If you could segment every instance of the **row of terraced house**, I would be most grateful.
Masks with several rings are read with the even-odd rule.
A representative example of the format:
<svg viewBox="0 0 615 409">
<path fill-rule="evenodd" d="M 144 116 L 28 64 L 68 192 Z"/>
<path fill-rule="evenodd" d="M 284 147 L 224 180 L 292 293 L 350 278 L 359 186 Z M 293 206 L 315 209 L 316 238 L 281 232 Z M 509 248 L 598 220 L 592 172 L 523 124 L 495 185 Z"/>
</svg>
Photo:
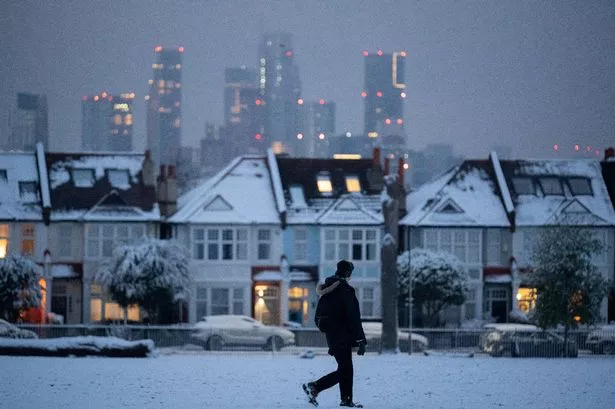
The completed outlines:
<svg viewBox="0 0 615 409">
<path fill-rule="evenodd" d="M 177 198 L 174 167 L 156 169 L 148 153 L 46 153 L 39 144 L 34 152 L 0 153 L 0 258 L 12 253 L 30 256 L 41 266 L 48 308 L 71 324 L 123 319 L 123 312 L 94 279 L 100 262 L 110 257 L 115 247 L 147 235 L 177 240 L 190 251 L 194 287 L 188 302 L 178 308 L 176 320 L 191 322 L 210 314 L 246 314 L 271 325 L 293 322 L 312 327 L 317 283 L 334 272 L 337 260 L 349 259 L 355 266 L 352 282 L 361 305 L 363 318 L 378 320 L 381 314 L 380 247 L 383 235 L 382 189 L 389 167 L 376 148 L 372 159 L 307 159 L 269 154 L 239 156 L 213 177 Z M 528 312 L 536 299 L 533 289 L 524 287 L 523 279 L 535 240 L 542 229 L 557 224 L 581 225 L 593 231 L 604 247 L 593 261 L 607 279 L 615 278 L 615 161 L 612 148 L 607 150 L 604 159 L 499 160 L 494 152 L 485 160 L 467 160 L 417 189 L 408 186 L 400 204 L 400 250 L 421 247 L 455 254 L 467 268 L 472 284 L 465 304 L 443 312 L 442 321 L 454 327 L 470 320 L 493 319 L 505 323 L 513 306 Z M 605 321 L 615 319 L 615 301 L 605 298 L 601 309 Z M 130 321 L 143 321 L 148 318 L 137 307 L 128 311 Z M 397 177 L 403 186 L 404 167 L 398 165 Z M 521 285 L 518 294 L 513 299 L 514 286 Z"/>
</svg>

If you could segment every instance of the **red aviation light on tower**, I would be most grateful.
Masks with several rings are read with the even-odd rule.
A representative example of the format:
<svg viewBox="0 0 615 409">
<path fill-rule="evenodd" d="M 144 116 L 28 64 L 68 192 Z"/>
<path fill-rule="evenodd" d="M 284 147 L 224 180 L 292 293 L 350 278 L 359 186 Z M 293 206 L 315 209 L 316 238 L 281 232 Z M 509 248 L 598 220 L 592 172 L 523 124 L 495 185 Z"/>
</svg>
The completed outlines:
<svg viewBox="0 0 615 409">
<path fill-rule="evenodd" d="M 362 91 L 361 93 L 361 97 L 365 98 L 367 97 L 367 93 L 366 91 Z"/>
<path fill-rule="evenodd" d="M 402 51 L 398 54 L 402 57 L 406 57 L 407 55 L 408 54 L 404 51 Z"/>
<path fill-rule="evenodd" d="M 377 53 L 378 56 L 382 56 L 383 55 L 383 51 L 382 50 L 378 50 Z"/>
<path fill-rule="evenodd" d="M 83 101 L 87 101 L 88 100 L 88 96 L 83 96 L 82 99 Z"/>
<path fill-rule="evenodd" d="M 256 133 L 255 135 L 255 139 L 257 140 L 261 140 L 262 137 L 260 133 Z"/>
<path fill-rule="evenodd" d="M 262 104 L 262 100 L 258 99 L 256 99 L 255 102 L 256 105 L 259 106 Z"/>
<path fill-rule="evenodd" d="M 592 148 L 591 146 L 587 146 L 586 149 L 587 152 L 591 152 Z"/>
<path fill-rule="evenodd" d="M 383 95 L 382 91 L 377 91 L 377 97 L 382 97 Z"/>
<path fill-rule="evenodd" d="M 365 51 L 362 51 L 362 55 L 365 57 L 366 57 L 370 54 L 369 53 L 367 50 L 363 50 Z"/>
<path fill-rule="evenodd" d="M 405 92 L 401 92 L 400 94 L 401 98 L 405 98 L 404 99 L 408 96 L 407 95 Z"/>
<path fill-rule="evenodd" d="M 385 124 L 389 125 L 391 124 L 391 120 L 390 118 L 386 118 L 385 120 Z"/>
<path fill-rule="evenodd" d="M 162 46 L 156 46 L 154 49 L 155 52 L 158 53 L 162 52 L 163 49 Z"/>
<path fill-rule="evenodd" d="M 574 150 L 577 151 L 581 150 L 580 149 L 579 145 L 577 144 L 574 145 Z"/>
<path fill-rule="evenodd" d="M 96 103 L 99 99 L 99 96 L 97 95 L 95 96 L 94 97 L 94 101 L 96 101 Z"/>
<path fill-rule="evenodd" d="M 327 102 L 323 99 L 320 99 L 319 102 L 320 105 L 323 105 Z"/>
<path fill-rule="evenodd" d="M 178 49 L 179 52 L 182 53 L 183 53 L 185 49 L 184 48 L 183 46 L 180 46 Z"/>
<path fill-rule="evenodd" d="M 286 50 L 286 54 L 285 52 L 286 57 L 292 57 L 293 55 L 293 51 L 289 50 L 287 52 Z"/>
<path fill-rule="evenodd" d="M 396 122 L 397 122 L 398 125 L 402 125 L 403 124 L 403 120 L 402 118 L 398 118 Z"/>
<path fill-rule="evenodd" d="M 559 152 L 559 146 L 558 144 L 554 144 L 553 146 L 553 150 L 557 152 L 558 150 Z"/>
<path fill-rule="evenodd" d="M 303 105 L 304 104 L 304 100 L 301 98 L 300 97 L 297 101 L 298 106 L 299 105 Z"/>
</svg>

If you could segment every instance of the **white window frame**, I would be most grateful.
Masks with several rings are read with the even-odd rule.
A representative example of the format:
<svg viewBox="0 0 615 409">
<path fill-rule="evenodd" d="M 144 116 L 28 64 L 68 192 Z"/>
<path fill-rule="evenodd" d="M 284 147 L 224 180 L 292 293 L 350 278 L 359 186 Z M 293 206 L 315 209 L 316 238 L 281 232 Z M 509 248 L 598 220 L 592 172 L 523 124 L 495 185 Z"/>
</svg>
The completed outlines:
<svg viewBox="0 0 615 409">
<path fill-rule="evenodd" d="M 307 228 L 300 227 L 302 228 L 295 228 L 294 233 L 293 251 L 294 259 L 294 263 L 301 262 L 306 262 L 308 257 L 307 256 L 308 236 L 308 232 Z"/>
<path fill-rule="evenodd" d="M 359 293 L 359 300 L 361 308 L 361 317 L 375 317 L 375 291 L 374 287 L 361 287 Z M 368 309 L 370 313 L 368 315 Z"/>
<path fill-rule="evenodd" d="M 228 314 L 243 315 L 245 310 L 246 302 L 246 287 L 218 286 L 208 287 L 202 284 L 196 286 L 195 295 L 195 308 L 196 320 L 199 321 L 203 316 L 212 315 L 224 315 Z M 219 292 L 225 298 L 224 303 L 214 304 L 214 292 Z M 199 309 L 202 313 L 198 313 Z"/>
<path fill-rule="evenodd" d="M 368 227 L 350 227 L 348 228 L 328 228 L 324 229 L 322 240 L 323 246 L 321 260 L 327 262 L 343 259 L 355 261 L 380 261 L 380 255 L 378 250 L 379 236 L 379 229 Z M 360 257 L 355 257 L 354 250 L 359 249 L 360 253 Z M 370 258 L 367 258 L 368 248 L 372 255 Z"/>
<path fill-rule="evenodd" d="M 35 224 L 31 223 L 21 224 L 21 235 L 20 246 L 21 254 L 27 256 L 33 256 L 36 252 L 36 228 Z M 31 242 L 31 251 L 25 252 L 26 242 Z"/>
<path fill-rule="evenodd" d="M 147 234 L 147 228 L 145 224 L 141 223 L 92 223 L 86 225 L 86 254 L 88 259 L 106 258 L 111 257 L 113 251 L 117 246 L 131 243 Z"/>
<path fill-rule="evenodd" d="M 192 227 L 190 236 L 191 244 L 191 257 L 195 260 L 210 262 L 224 262 L 248 259 L 248 228 L 220 227 L 209 227 L 199 226 L 197 227 Z M 224 251 L 229 249 L 229 245 L 231 253 L 230 258 L 224 258 Z M 227 238 L 230 232 L 231 238 Z"/>
<path fill-rule="evenodd" d="M 433 251 L 444 251 L 456 255 L 464 265 L 477 266 L 482 266 L 483 261 L 482 252 L 482 229 L 456 229 L 434 228 L 423 229 L 423 242 L 424 248 Z"/>
<path fill-rule="evenodd" d="M 257 229 L 257 260 L 270 260 L 272 256 L 272 233 L 271 229 Z M 262 255 L 261 250 L 265 251 L 267 253 Z"/>
</svg>

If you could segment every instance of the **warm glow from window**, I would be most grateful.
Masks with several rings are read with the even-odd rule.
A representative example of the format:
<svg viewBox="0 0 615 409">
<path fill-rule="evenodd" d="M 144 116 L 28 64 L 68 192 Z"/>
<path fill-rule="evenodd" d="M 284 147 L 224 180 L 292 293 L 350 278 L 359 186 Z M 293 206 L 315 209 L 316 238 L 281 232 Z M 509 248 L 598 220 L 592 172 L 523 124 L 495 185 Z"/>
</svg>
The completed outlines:
<svg viewBox="0 0 615 409">
<path fill-rule="evenodd" d="M 101 314 L 102 306 L 101 299 L 97 298 L 92 298 L 90 301 L 90 320 L 93 322 L 97 322 L 101 321 Z"/>
<path fill-rule="evenodd" d="M 8 241 L 9 240 L 1 238 L 3 239 L 0 239 L 0 258 L 5 258 L 7 254 L 8 245 Z"/>
<path fill-rule="evenodd" d="M 368 136 L 370 138 L 377 138 L 379 136 L 378 132 L 372 132 L 374 131 L 370 132 L 369 131 Z"/>
<path fill-rule="evenodd" d="M 116 114 L 115 116 L 114 114 L 114 124 L 117 125 L 121 125 L 122 123 L 122 116 L 120 114 Z"/>
<path fill-rule="evenodd" d="M 0 258 L 5 258 L 7 254 L 8 250 L 9 227 L 7 224 L 6 224 L 0 224 Z"/>
<path fill-rule="evenodd" d="M 357 176 L 351 175 L 353 176 L 346 176 L 346 188 L 348 192 L 359 192 L 361 191 L 361 187 L 359 179 Z"/>
<path fill-rule="evenodd" d="M 359 154 L 334 154 L 333 157 L 334 159 L 338 159 L 351 160 L 361 159 L 361 155 Z"/>
<path fill-rule="evenodd" d="M 124 122 L 125 120 L 125 125 L 127 125 L 129 126 L 133 124 L 133 115 L 131 114 L 127 114 L 125 117 Z"/>
<path fill-rule="evenodd" d="M 332 188 L 332 183 L 330 178 L 329 175 L 318 175 L 317 178 L 317 186 L 320 193 L 331 193 L 333 189 Z"/>
<path fill-rule="evenodd" d="M 291 298 L 299 298 L 303 297 L 304 289 L 300 287 L 293 287 L 288 290 L 288 297 Z"/>
<path fill-rule="evenodd" d="M 525 313 L 529 312 L 535 308 L 536 296 L 536 289 L 532 288 L 519 288 L 517 295 L 516 294 L 518 308 Z"/>
</svg>

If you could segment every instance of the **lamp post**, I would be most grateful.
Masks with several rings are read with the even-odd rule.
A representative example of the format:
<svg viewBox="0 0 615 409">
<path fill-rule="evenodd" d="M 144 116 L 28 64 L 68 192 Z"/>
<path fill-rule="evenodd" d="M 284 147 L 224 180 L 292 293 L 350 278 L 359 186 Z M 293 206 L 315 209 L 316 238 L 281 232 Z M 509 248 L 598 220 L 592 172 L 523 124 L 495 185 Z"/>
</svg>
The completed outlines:
<svg viewBox="0 0 615 409">
<path fill-rule="evenodd" d="M 45 285 L 46 287 L 44 316 L 41 321 L 48 325 L 48 318 L 51 311 L 51 305 L 52 283 L 53 278 L 52 273 L 52 261 L 50 252 L 47 248 L 44 253 L 44 271 Z"/>
<path fill-rule="evenodd" d="M 412 355 L 412 330 L 413 298 L 412 294 L 413 286 L 413 276 L 412 271 L 413 270 L 409 269 L 408 295 L 408 304 L 409 302 L 408 311 L 408 317 L 409 325 L 408 323 L 409 331 L 409 354 Z"/>
</svg>

